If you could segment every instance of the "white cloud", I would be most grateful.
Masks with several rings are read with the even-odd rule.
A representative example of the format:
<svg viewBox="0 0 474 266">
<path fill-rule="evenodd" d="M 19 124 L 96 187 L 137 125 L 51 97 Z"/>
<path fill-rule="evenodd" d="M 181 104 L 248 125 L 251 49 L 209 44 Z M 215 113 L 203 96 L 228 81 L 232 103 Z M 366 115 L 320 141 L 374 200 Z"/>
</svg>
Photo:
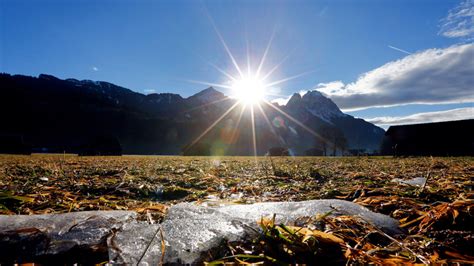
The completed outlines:
<svg viewBox="0 0 474 266">
<path fill-rule="evenodd" d="M 287 103 L 291 97 L 292 96 L 289 96 L 285 98 L 278 98 L 271 100 L 272 103 L 276 103 L 280 105 L 286 105 Z"/>
<path fill-rule="evenodd" d="M 91 66 L 93 67 L 91 69 L 96 72 L 99 71 L 99 68 L 95 66 Z"/>
<path fill-rule="evenodd" d="M 470 119 L 474 119 L 474 108 L 467 107 L 469 108 L 461 108 L 444 111 L 429 112 L 413 114 L 413 115 L 397 117 L 378 117 L 365 120 L 372 123 L 373 123 L 379 126 L 386 127 L 392 125 L 413 124 L 422 123 L 437 122 L 457 120 Z"/>
<path fill-rule="evenodd" d="M 313 89 L 316 90 L 317 90 L 327 95 L 344 95 L 345 93 L 345 89 L 344 91 L 345 84 L 341 81 L 332 81 L 334 82 L 324 83 L 320 83 Z"/>
<path fill-rule="evenodd" d="M 430 49 L 407 56 L 399 60 L 390 62 L 380 67 L 361 75 L 356 82 L 344 85 L 341 81 L 318 84 L 314 89 L 321 91 L 331 98 L 341 109 L 348 111 L 373 107 L 401 105 L 415 103 L 431 104 L 438 103 L 474 102 L 474 44 L 452 45 L 444 49 Z"/>
<path fill-rule="evenodd" d="M 273 99 L 269 102 L 275 103 L 278 103 L 280 105 L 286 105 L 293 95 L 291 95 L 287 97 L 281 97 Z M 303 96 L 309 91 L 305 90 L 300 90 L 298 93 L 302 96 Z"/>
<path fill-rule="evenodd" d="M 265 90 L 265 94 L 271 96 L 281 96 L 281 91 L 282 91 L 280 87 L 270 86 L 272 87 L 267 87 Z"/>
<path fill-rule="evenodd" d="M 465 0 L 455 7 L 449 11 L 448 16 L 441 20 L 441 28 L 439 34 L 449 38 L 464 38 L 468 40 L 474 39 L 474 0 Z"/>
</svg>

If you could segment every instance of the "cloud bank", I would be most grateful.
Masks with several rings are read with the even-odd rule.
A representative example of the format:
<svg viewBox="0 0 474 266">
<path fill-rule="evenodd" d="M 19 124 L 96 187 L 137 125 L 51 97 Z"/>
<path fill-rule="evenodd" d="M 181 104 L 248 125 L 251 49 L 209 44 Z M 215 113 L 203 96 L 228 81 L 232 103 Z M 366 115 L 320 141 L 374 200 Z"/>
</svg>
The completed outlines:
<svg viewBox="0 0 474 266">
<path fill-rule="evenodd" d="M 413 114 L 413 115 L 398 117 L 378 117 L 365 120 L 367 121 L 383 127 L 386 127 L 390 125 L 415 124 L 420 123 L 438 122 L 455 120 L 474 119 L 474 108 L 460 108 L 444 111 L 429 112 Z"/>
<path fill-rule="evenodd" d="M 390 62 L 380 67 L 361 75 L 356 82 L 348 84 L 338 81 L 318 84 L 314 89 L 326 94 L 342 109 L 347 111 L 377 107 L 392 106 L 419 103 L 429 104 L 442 103 L 469 102 L 474 101 L 474 44 L 464 44 L 462 45 L 454 45 L 444 49 L 430 49 L 407 56 L 399 60 Z"/>
</svg>

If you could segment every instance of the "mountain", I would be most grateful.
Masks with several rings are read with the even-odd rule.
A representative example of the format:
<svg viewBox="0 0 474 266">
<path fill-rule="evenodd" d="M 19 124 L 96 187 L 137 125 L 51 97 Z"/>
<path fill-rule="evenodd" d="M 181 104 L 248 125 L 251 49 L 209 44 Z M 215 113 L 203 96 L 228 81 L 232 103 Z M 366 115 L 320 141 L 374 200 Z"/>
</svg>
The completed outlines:
<svg viewBox="0 0 474 266">
<path fill-rule="evenodd" d="M 320 92 L 316 91 L 311 91 L 301 96 L 300 94 L 296 93 L 292 96 L 286 106 L 286 107 L 295 111 L 306 112 L 310 115 L 315 116 L 323 120 L 328 123 L 333 124 L 332 120 L 335 118 L 347 116 L 338 108 L 336 104 L 329 99 L 323 96 Z"/>
<path fill-rule="evenodd" d="M 384 130 L 364 121 L 343 113 L 332 101 L 317 91 L 308 92 L 304 95 L 294 94 L 286 105 L 262 104 L 260 108 L 254 108 L 255 118 L 252 119 L 250 112 L 243 110 L 241 105 L 235 105 L 236 101 L 211 87 L 187 98 L 171 93 L 155 93 L 146 95 L 103 81 L 68 79 L 62 80 L 50 75 L 42 74 L 36 77 L 18 75 L 0 74 L 0 137 L 19 136 L 32 146 L 35 151 L 60 152 L 79 152 L 84 145 L 99 136 L 109 136 L 118 140 L 125 154 L 179 154 L 183 152 L 220 155 L 250 155 L 254 153 L 252 129 L 252 122 L 255 126 L 257 154 L 263 154 L 271 147 L 280 146 L 289 148 L 293 154 L 305 154 L 310 147 L 329 148 L 337 142 L 347 149 L 355 149 L 378 150 Z"/>
<path fill-rule="evenodd" d="M 190 96 L 187 100 L 191 102 L 194 102 L 198 104 L 212 103 L 225 99 L 226 97 L 223 93 L 216 90 L 212 87 L 203 90 L 194 95 Z"/>
<path fill-rule="evenodd" d="M 306 122 L 310 125 L 319 124 L 328 127 L 332 126 L 342 131 L 348 143 L 348 147 L 352 149 L 363 149 L 373 151 L 380 149 L 380 141 L 386 131 L 364 120 L 343 113 L 332 100 L 326 97 L 321 93 L 317 91 L 310 91 L 302 96 L 296 93 L 292 96 L 286 105 L 286 110 L 296 118 L 302 121 L 307 121 L 316 118 L 320 121 Z"/>
</svg>

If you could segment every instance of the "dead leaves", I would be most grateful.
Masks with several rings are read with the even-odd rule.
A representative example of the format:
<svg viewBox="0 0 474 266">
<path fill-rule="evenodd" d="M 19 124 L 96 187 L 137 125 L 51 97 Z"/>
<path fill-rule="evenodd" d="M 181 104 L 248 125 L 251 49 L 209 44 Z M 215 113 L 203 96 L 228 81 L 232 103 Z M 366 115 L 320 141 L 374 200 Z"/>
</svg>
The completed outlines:
<svg viewBox="0 0 474 266">
<path fill-rule="evenodd" d="M 453 229 L 460 227 L 462 229 L 473 230 L 474 216 L 473 210 L 474 208 L 474 200 L 458 200 L 451 203 L 440 203 L 436 205 L 428 211 L 422 213 L 422 215 L 410 221 L 406 221 L 406 219 L 400 220 L 403 222 L 399 227 L 408 228 L 412 231 L 416 231 L 419 233 L 425 233 L 431 230 L 436 230 L 448 228 Z"/>
<path fill-rule="evenodd" d="M 258 254 L 266 256 L 283 263 L 301 263 L 297 258 L 303 258 L 305 262 L 314 261 L 316 257 L 323 264 L 333 264 L 342 260 L 349 264 L 408 265 L 447 264 L 455 263 L 468 264 L 474 264 L 474 258 L 471 248 L 474 244 L 474 217 L 472 212 L 474 205 L 474 200 L 459 200 L 449 203 L 439 203 L 431 205 L 426 205 L 414 199 L 395 197 L 375 196 L 361 199 L 359 203 L 368 206 L 386 205 L 413 206 L 412 210 L 403 213 L 406 217 L 401 219 L 401 227 L 407 230 L 410 234 L 404 234 L 392 237 L 357 217 L 346 216 L 332 217 L 328 215 L 321 215 L 310 218 L 298 219 L 298 226 L 294 225 L 276 224 L 274 219 L 262 218 L 259 222 L 263 232 L 261 237 L 254 241 L 253 247 L 240 250 L 248 254 Z M 326 252 L 334 255 L 334 250 L 338 256 L 322 256 Z M 238 254 L 234 254 L 226 261 L 233 261 Z"/>
<path fill-rule="evenodd" d="M 296 261 L 296 254 L 305 254 L 310 257 L 306 251 L 316 251 L 320 259 L 324 257 L 325 246 L 334 246 L 339 256 L 325 260 L 341 258 L 354 264 L 414 264 L 422 262 L 415 254 L 419 255 L 431 263 L 461 263 L 472 262 L 474 239 L 473 203 L 474 163 L 473 158 L 376 158 L 372 157 L 348 158 L 332 158 L 274 157 L 272 162 L 265 158 L 242 157 L 209 158 L 205 157 L 155 157 L 151 156 L 95 157 L 57 156 L 53 155 L 9 156 L 0 155 L 0 214 L 32 214 L 55 213 L 90 210 L 136 210 L 141 218 L 156 223 L 163 218 L 169 206 L 178 202 L 215 200 L 219 202 L 246 203 L 264 201 L 295 201 L 326 198 L 338 198 L 356 202 L 376 212 L 384 213 L 400 221 L 401 227 L 409 233 L 392 241 L 353 217 L 320 217 L 316 223 L 324 223 L 323 227 L 314 226 L 315 219 L 295 225 L 266 224 L 268 236 L 262 240 L 264 244 L 254 243 L 254 248 L 241 246 L 232 253 L 233 261 L 277 263 L 281 255 L 289 261 Z M 409 180 L 418 177 L 426 177 L 428 172 L 430 177 L 421 194 L 419 187 L 397 184 L 393 179 Z"/>
<path fill-rule="evenodd" d="M 307 243 L 313 238 L 321 243 L 328 244 L 342 244 L 345 242 L 340 238 L 332 234 L 323 232 L 319 230 L 312 230 L 308 228 L 295 226 L 286 226 L 283 224 L 275 225 L 274 221 L 267 218 L 263 218 L 258 222 L 264 231 L 264 233 L 274 230 L 278 230 L 279 232 L 278 236 L 286 239 L 290 239 L 297 240 L 303 243 Z"/>
</svg>

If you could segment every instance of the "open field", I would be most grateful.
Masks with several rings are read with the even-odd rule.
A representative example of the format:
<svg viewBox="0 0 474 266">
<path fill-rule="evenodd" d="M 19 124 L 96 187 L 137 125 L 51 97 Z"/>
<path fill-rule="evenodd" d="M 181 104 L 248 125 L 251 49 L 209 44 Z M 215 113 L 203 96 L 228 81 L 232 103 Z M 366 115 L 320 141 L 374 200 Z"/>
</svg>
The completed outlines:
<svg viewBox="0 0 474 266">
<path fill-rule="evenodd" d="M 474 243 L 474 192 L 474 158 L 416 158 L 350 157 L 337 158 L 319 157 L 215 157 L 175 157 L 145 156 L 101 157 L 80 157 L 69 155 L 43 155 L 21 156 L 0 155 L 0 214 L 36 214 L 68 212 L 90 210 L 135 210 L 143 215 L 143 219 L 160 220 L 166 213 L 167 206 L 184 201 L 198 201 L 208 204 L 220 202 L 241 204 L 266 201 L 297 201 L 313 199 L 342 199 L 359 203 L 374 211 L 389 215 L 400 221 L 402 227 L 408 234 L 400 239 L 385 241 L 368 236 L 371 229 L 362 227 L 356 221 L 322 218 L 331 232 L 340 237 L 350 247 L 344 256 L 356 262 L 396 263 L 401 262 L 474 262 L 474 253 L 471 248 Z M 393 179 L 409 179 L 418 177 L 428 178 L 425 186 L 413 186 L 397 183 Z M 252 253 L 269 255 L 265 248 L 253 247 Z M 263 226 L 275 228 L 268 220 Z"/>
</svg>

